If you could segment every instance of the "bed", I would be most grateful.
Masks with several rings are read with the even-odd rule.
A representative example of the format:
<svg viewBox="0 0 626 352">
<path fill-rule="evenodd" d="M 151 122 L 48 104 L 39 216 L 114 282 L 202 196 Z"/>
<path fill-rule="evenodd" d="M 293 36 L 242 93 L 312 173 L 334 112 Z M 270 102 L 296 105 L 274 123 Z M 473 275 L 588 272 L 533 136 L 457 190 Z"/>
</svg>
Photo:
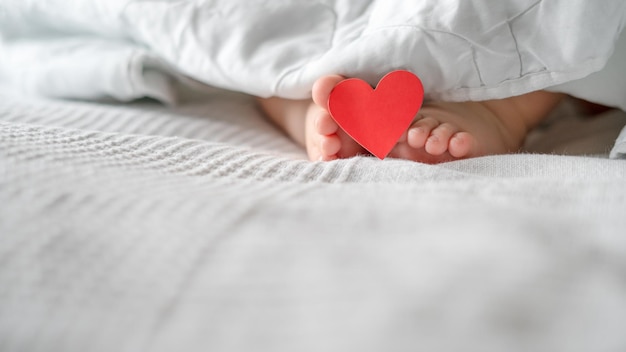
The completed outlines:
<svg viewBox="0 0 626 352">
<path fill-rule="evenodd" d="M 151 58 L 136 91 L 116 90 L 122 95 L 113 97 L 100 85 L 72 84 L 52 90 L 48 79 L 17 88 L 7 71 L 0 97 L 0 351 L 594 351 L 623 351 L 626 347 L 626 235 L 626 133 L 619 134 L 626 122 L 626 113 L 618 108 L 584 117 L 574 100 L 566 100 L 548 121 L 529 137 L 522 153 L 484 157 L 433 165 L 363 156 L 329 162 L 309 162 L 303 150 L 265 119 L 251 94 L 201 86 Z M 18 58 L 26 47 L 9 47 L 12 58 Z"/>
</svg>

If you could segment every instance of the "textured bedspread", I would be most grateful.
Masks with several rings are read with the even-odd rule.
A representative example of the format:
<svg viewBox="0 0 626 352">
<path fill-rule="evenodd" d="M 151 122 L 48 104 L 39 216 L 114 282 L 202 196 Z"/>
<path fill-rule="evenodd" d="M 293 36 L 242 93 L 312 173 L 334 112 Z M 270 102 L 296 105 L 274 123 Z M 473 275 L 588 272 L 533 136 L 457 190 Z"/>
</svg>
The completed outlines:
<svg viewBox="0 0 626 352">
<path fill-rule="evenodd" d="M 0 99 L 0 351 L 129 351 L 569 351 L 622 351 L 626 349 L 626 259 L 626 161 L 605 159 L 626 114 L 614 111 L 589 121 L 576 120 L 558 121 L 530 142 L 530 149 L 599 154 L 595 156 L 533 154 L 487 157 L 432 166 L 404 161 L 357 158 L 327 163 L 300 161 L 305 154 L 260 117 L 252 101 L 245 96 L 217 93 L 200 102 L 190 102 L 175 110 L 148 102 L 121 105 L 35 100 L 2 95 Z"/>
</svg>

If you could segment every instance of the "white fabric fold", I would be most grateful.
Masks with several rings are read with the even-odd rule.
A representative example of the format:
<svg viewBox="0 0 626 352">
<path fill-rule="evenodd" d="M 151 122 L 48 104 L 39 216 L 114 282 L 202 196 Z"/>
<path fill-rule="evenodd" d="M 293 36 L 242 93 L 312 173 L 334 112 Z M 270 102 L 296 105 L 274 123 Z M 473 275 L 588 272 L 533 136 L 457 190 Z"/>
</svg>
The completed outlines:
<svg viewBox="0 0 626 352">
<path fill-rule="evenodd" d="M 171 71 L 156 57 L 145 50 L 124 42 L 113 41 L 102 38 L 70 37 L 63 38 L 56 37 L 44 39 L 25 39 L 0 43 L 0 50 L 4 53 L 0 58 L 0 77 L 5 85 L 22 92 L 58 98 L 93 99 L 111 98 L 120 101 L 128 101 L 144 97 L 150 97 L 166 103 L 173 103 L 176 99 L 176 94 L 171 83 L 176 74 Z"/>
<path fill-rule="evenodd" d="M 506 97 L 578 80 L 602 69 L 611 56 L 625 21 L 626 3 L 620 0 L 608 0 L 600 2 L 562 0 L 544 1 L 539 0 L 471 1 L 454 0 L 417 2 L 407 0 L 391 3 L 380 0 L 289 1 L 199 0 L 181 2 L 133 0 L 100 1 L 94 0 L 0 0 L 1 15 L 0 29 L 5 39 L 3 52 L 10 57 L 21 57 L 21 41 L 40 41 L 49 61 L 67 63 L 66 69 L 43 71 L 45 78 L 30 78 L 39 82 L 59 82 L 53 76 L 85 76 L 68 85 L 21 86 L 28 91 L 68 97 L 105 94 L 124 100 L 133 99 L 139 94 L 133 75 L 119 75 L 118 69 L 136 58 L 128 51 L 144 51 L 145 55 L 163 60 L 173 69 L 209 85 L 262 96 L 276 95 L 298 99 L 308 96 L 312 83 L 322 74 L 335 73 L 362 78 L 374 83 L 388 71 L 400 68 L 412 70 L 422 78 L 429 98 L 449 100 L 477 100 Z M 51 33 L 61 36 L 80 37 L 86 47 L 75 52 L 49 51 L 44 43 Z M 2 61 L 0 68 L 6 81 L 19 81 L 23 71 L 41 72 L 35 62 L 24 63 L 20 61 Z M 145 95 L 166 96 L 166 88 L 155 88 L 148 82 L 143 87 Z M 116 78 L 114 93 L 106 81 L 90 79 L 98 75 Z M 618 99 L 610 98 L 607 104 L 626 108 L 622 91 Z M 79 54 L 90 52 L 100 64 L 84 64 L 90 60 Z M 92 88 L 86 90 L 83 82 L 91 82 Z"/>
</svg>

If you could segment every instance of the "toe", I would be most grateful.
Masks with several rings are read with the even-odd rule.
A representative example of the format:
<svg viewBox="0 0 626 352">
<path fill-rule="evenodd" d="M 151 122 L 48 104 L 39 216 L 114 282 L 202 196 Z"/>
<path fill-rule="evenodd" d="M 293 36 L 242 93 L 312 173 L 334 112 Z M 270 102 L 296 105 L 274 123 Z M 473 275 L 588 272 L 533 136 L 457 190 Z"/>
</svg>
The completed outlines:
<svg viewBox="0 0 626 352">
<path fill-rule="evenodd" d="M 343 76 L 337 75 L 328 75 L 320 78 L 315 82 L 312 88 L 312 97 L 314 102 L 325 109 L 327 108 L 328 100 L 330 93 L 334 87 L 336 85 L 340 82 L 345 79 Z"/>
<path fill-rule="evenodd" d="M 322 160 L 332 160 L 337 158 L 337 154 L 341 148 L 341 141 L 339 137 L 335 133 L 335 135 L 324 136 L 320 136 L 319 145 L 319 149 L 321 153 Z"/>
<path fill-rule="evenodd" d="M 470 157 L 476 147 L 476 142 L 473 136 L 466 132 L 460 132 L 453 135 L 450 141 L 448 150 L 451 155 L 456 158 Z"/>
<path fill-rule="evenodd" d="M 320 108 L 320 110 L 317 114 L 315 121 L 315 126 L 316 132 L 321 135 L 325 136 L 337 133 L 339 127 L 338 125 L 326 110 Z"/>
<path fill-rule="evenodd" d="M 435 155 L 440 155 L 444 153 L 448 150 L 448 147 L 451 136 L 458 132 L 458 128 L 456 126 L 449 123 L 442 123 L 433 130 L 427 140 L 425 146 L 426 151 L 430 154 Z"/>
<path fill-rule="evenodd" d="M 407 143 L 413 148 L 419 149 L 424 147 L 428 138 L 430 135 L 432 130 L 436 128 L 439 124 L 438 120 L 428 117 L 424 117 L 414 123 L 409 129 L 407 133 Z"/>
</svg>

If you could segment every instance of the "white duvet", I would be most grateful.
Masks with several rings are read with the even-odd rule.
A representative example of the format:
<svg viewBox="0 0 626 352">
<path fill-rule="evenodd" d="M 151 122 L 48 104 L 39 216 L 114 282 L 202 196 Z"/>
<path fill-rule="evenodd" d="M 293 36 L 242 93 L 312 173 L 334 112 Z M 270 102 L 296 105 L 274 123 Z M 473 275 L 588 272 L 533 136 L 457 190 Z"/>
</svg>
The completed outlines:
<svg viewBox="0 0 626 352">
<path fill-rule="evenodd" d="M 19 90 L 53 96 L 92 99 L 106 97 L 125 100 L 148 96 L 167 102 L 174 101 L 176 93 L 171 82 L 181 74 L 210 85 L 262 96 L 306 97 L 314 80 L 323 74 L 336 73 L 364 78 L 374 83 L 386 72 L 400 68 L 409 69 L 422 77 L 428 97 L 434 99 L 457 100 L 499 98 L 545 88 L 563 91 L 602 103 L 626 109 L 626 39 L 619 39 L 626 16 L 626 3 L 622 0 L 585 1 L 559 0 L 474 1 L 452 0 L 422 1 L 342 0 L 310 1 L 190 0 L 186 1 L 142 0 L 0 0 L 0 26 L 1 34 L 0 81 Z"/>
</svg>

